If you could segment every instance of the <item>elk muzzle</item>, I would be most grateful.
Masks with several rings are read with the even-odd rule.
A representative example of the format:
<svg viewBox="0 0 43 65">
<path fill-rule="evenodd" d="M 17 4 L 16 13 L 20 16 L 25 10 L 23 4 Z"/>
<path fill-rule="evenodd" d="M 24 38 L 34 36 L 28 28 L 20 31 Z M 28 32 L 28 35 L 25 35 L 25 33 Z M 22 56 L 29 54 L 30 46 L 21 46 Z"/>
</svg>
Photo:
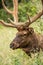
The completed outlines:
<svg viewBox="0 0 43 65">
<path fill-rule="evenodd" d="M 19 46 L 19 44 L 18 44 L 14 42 L 15 43 L 12 43 L 10 44 L 10 48 L 14 49 L 13 50 L 18 48 Z"/>
</svg>

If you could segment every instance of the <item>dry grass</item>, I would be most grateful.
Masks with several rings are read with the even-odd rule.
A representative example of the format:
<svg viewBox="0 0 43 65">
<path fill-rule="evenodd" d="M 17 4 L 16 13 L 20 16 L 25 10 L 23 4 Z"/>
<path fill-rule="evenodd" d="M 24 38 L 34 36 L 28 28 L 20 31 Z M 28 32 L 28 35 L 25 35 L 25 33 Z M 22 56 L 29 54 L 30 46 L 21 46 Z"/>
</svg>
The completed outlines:
<svg viewBox="0 0 43 65">
<path fill-rule="evenodd" d="M 38 57 L 38 53 L 34 55 L 32 53 L 32 58 L 31 58 L 24 53 L 26 52 L 23 52 L 23 51 L 19 49 L 14 51 L 10 49 L 9 44 L 10 46 L 10 43 L 13 39 L 14 38 L 17 31 L 16 29 L 9 28 L 1 26 L 0 27 L 0 65 L 43 65 L 43 52 L 41 50 Z"/>
</svg>

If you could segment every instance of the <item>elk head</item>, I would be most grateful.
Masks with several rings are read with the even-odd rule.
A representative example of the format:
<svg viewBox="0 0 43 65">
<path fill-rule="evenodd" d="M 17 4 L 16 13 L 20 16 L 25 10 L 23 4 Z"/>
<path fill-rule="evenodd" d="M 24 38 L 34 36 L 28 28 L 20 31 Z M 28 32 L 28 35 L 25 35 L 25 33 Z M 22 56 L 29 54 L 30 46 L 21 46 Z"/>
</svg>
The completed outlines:
<svg viewBox="0 0 43 65">
<path fill-rule="evenodd" d="M 14 21 L 13 21 L 9 18 L 8 18 L 10 22 L 10 24 L 8 23 L 6 23 L 2 20 L 0 20 L 0 23 L 4 25 L 4 26 L 16 28 L 18 31 L 16 36 L 14 40 L 11 42 L 10 47 L 11 48 L 14 50 L 15 49 L 19 48 L 23 49 L 26 53 L 30 53 L 29 52 L 34 50 L 32 49 L 37 49 L 37 51 L 39 47 L 38 46 L 38 42 L 36 34 L 34 32 L 33 28 L 32 28 L 28 26 L 34 22 L 43 15 L 43 8 L 41 11 L 31 18 L 30 17 L 29 15 L 28 18 L 28 19 L 26 23 L 24 23 L 18 22 L 18 0 L 13 0 L 13 3 L 14 9 L 15 10 L 11 11 L 8 9 L 7 8 L 4 3 L 4 0 L 2 0 L 2 4 L 5 10 L 10 14 L 12 14 L 13 18 L 14 16 Z M 43 0 L 41 0 L 42 2 L 42 6 L 43 4 Z"/>
</svg>

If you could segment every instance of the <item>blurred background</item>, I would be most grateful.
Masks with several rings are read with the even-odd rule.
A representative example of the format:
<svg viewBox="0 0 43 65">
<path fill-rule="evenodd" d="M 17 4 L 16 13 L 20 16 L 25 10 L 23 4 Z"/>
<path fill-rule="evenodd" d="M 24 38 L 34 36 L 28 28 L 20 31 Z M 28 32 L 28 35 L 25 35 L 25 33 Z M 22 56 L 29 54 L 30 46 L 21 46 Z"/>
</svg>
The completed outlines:
<svg viewBox="0 0 43 65">
<path fill-rule="evenodd" d="M 16 36 L 17 30 L 14 28 L 5 27 L 1 25 L 0 26 L 0 65 L 43 65 L 43 52 L 41 51 L 40 50 L 39 55 L 38 57 L 38 53 L 34 54 L 31 53 L 32 58 L 31 58 L 21 49 L 14 50 L 10 49 L 10 46 L 9 46 L 11 42 L 14 38 Z M 40 11 L 42 6 L 41 4 L 41 0 L 18 0 L 19 5 L 18 8 L 18 13 L 19 21 L 20 21 L 24 22 L 28 19 L 27 14 L 31 16 L 29 17 L 32 17 Z M 31 27 L 33 27 L 36 33 L 39 34 L 43 35 L 43 16 L 40 17 L 42 18 L 39 18 L 36 22 L 31 25 Z M 9 15 L 3 8 L 1 0 L 0 1 L 0 19 L 4 20 L 4 21 L 9 23 L 8 18 L 11 17 L 9 18 L 13 19 L 12 15 Z M 8 8 L 11 10 L 13 10 L 13 5 L 12 0 L 5 0 L 5 4 L 7 7 Z"/>
</svg>

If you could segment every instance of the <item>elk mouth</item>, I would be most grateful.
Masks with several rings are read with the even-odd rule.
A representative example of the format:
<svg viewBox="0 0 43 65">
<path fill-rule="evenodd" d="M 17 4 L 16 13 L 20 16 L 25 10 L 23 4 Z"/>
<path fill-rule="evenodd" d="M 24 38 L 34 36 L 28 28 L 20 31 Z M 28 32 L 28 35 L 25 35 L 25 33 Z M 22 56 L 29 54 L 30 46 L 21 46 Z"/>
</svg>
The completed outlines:
<svg viewBox="0 0 43 65">
<path fill-rule="evenodd" d="M 10 46 L 10 48 L 14 50 L 15 49 L 19 48 L 19 44 L 15 43 L 11 43 Z"/>
</svg>

